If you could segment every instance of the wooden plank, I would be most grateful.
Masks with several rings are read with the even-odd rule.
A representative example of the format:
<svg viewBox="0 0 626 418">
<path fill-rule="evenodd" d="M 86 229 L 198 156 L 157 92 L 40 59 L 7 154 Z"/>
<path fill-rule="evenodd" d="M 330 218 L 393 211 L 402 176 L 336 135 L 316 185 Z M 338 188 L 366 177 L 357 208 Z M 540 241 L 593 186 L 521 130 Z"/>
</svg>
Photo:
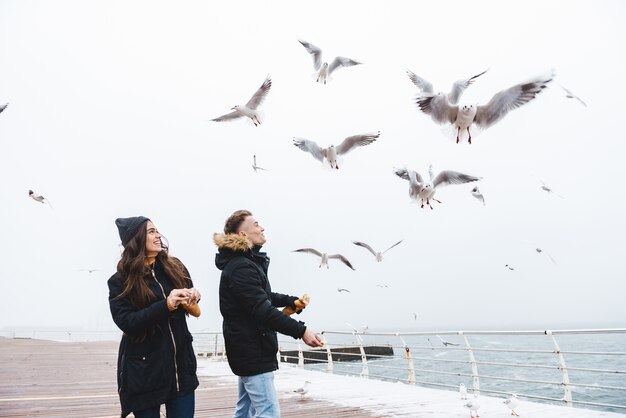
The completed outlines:
<svg viewBox="0 0 626 418">
<path fill-rule="evenodd" d="M 116 383 L 117 342 L 58 342 L 42 340 L 0 338 L 0 417 L 95 418 L 118 418 L 120 409 Z M 200 376 L 200 385 L 196 393 L 196 417 L 232 417 L 237 395 L 237 384 L 226 384 L 216 378 Z M 360 408 L 338 406 L 327 402 L 305 398 L 301 400 L 298 394 L 278 394 L 282 417 L 316 418 L 333 417 L 378 417 Z"/>
</svg>

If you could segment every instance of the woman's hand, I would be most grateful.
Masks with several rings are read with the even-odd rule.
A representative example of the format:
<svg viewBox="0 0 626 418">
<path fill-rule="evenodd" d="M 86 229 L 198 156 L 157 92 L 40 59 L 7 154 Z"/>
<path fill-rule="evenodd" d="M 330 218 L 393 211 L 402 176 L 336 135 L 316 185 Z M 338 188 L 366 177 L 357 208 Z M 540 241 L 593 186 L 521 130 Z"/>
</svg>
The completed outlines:
<svg viewBox="0 0 626 418">
<path fill-rule="evenodd" d="M 183 301 L 187 301 L 192 295 L 191 289 L 173 289 L 168 296 L 166 300 L 168 307 L 173 307 L 175 310 Z"/>
<path fill-rule="evenodd" d="M 201 298 L 201 295 L 199 291 L 195 288 L 188 289 L 188 290 L 191 294 L 191 295 L 188 302 L 191 304 L 199 302 Z"/>
</svg>

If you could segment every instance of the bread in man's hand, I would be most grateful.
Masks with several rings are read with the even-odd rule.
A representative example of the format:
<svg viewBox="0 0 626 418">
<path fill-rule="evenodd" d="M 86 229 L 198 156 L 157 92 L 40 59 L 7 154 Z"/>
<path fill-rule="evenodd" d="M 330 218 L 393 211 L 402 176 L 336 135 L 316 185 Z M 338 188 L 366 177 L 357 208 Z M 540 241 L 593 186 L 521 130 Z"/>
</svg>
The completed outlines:
<svg viewBox="0 0 626 418">
<path fill-rule="evenodd" d="M 295 310 L 292 308 L 288 306 L 283 308 L 282 312 L 287 315 L 292 315 L 292 314 L 301 312 L 310 302 L 310 296 L 306 294 L 304 294 L 304 295 L 294 302 L 294 304 L 296 308 Z"/>
</svg>

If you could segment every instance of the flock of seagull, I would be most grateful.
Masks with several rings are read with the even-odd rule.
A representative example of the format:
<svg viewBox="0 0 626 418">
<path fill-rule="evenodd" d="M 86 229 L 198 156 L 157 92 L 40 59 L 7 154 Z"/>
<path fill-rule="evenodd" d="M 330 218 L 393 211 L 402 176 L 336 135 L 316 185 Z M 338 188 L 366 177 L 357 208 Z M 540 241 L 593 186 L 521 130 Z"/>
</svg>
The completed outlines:
<svg viewBox="0 0 626 418">
<path fill-rule="evenodd" d="M 479 395 L 476 392 L 474 395 L 474 399 L 469 400 L 464 406 L 469 409 L 471 418 L 475 417 L 479 418 L 479 414 L 478 411 L 480 407 Z M 520 405 L 519 397 L 515 394 L 511 394 L 509 398 L 505 399 L 503 402 L 511 411 L 511 415 L 515 416 L 519 416 L 519 414 L 516 410 Z M 468 394 L 466 386 L 462 382 L 459 386 L 459 392 L 462 400 L 468 400 Z"/>
</svg>

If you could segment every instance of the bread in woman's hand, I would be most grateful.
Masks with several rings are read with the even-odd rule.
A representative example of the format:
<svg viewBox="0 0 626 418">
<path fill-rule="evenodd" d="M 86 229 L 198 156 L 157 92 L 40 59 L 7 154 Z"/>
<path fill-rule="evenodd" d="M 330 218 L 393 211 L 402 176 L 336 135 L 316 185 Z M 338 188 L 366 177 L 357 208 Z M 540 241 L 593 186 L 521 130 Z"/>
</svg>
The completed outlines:
<svg viewBox="0 0 626 418">
<path fill-rule="evenodd" d="M 186 301 L 183 301 L 182 304 L 184 309 L 191 315 L 195 317 L 199 317 L 201 315 L 201 311 L 199 306 L 196 302 L 190 303 Z"/>
<path fill-rule="evenodd" d="M 292 308 L 288 306 L 283 308 L 282 312 L 287 315 L 292 315 L 292 314 L 301 312 L 310 302 L 310 296 L 306 294 L 302 295 L 298 300 L 294 301 L 294 304 L 296 308 L 295 310 Z"/>
</svg>

